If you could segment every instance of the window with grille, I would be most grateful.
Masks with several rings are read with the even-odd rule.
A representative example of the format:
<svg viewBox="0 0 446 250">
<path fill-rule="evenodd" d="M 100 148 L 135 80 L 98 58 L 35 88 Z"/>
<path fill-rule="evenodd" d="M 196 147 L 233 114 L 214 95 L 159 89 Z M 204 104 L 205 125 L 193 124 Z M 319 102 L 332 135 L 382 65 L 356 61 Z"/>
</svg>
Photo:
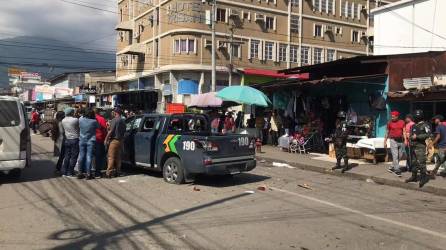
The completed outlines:
<svg viewBox="0 0 446 250">
<path fill-rule="evenodd" d="M 320 0 L 313 0 L 313 10 L 316 11 L 320 11 Z"/>
<path fill-rule="evenodd" d="M 290 28 L 291 26 L 291 32 L 293 32 L 298 33 L 299 31 L 300 21 L 299 16 L 291 16 L 291 23 Z"/>
<path fill-rule="evenodd" d="M 321 12 L 327 12 L 327 0 L 321 0 L 321 5 L 320 3 L 321 7 Z"/>
<path fill-rule="evenodd" d="M 322 59 L 322 49 L 320 48 L 314 48 L 313 51 L 313 63 L 315 64 L 319 64 L 323 62 Z"/>
<path fill-rule="evenodd" d="M 226 9 L 223 9 L 217 8 L 217 13 L 216 18 L 217 22 L 226 22 Z"/>
<path fill-rule="evenodd" d="M 265 60 L 273 60 L 273 51 L 274 43 L 272 42 L 265 42 Z"/>
<path fill-rule="evenodd" d="M 330 62 L 335 60 L 335 50 L 331 49 L 327 49 L 327 62 Z"/>
<path fill-rule="evenodd" d="M 301 49 L 301 64 L 304 65 L 308 65 L 309 63 L 309 47 L 305 46 L 302 46 Z"/>
<path fill-rule="evenodd" d="M 299 5 L 299 0 L 291 0 L 291 5 L 294 7 L 298 7 Z"/>
<path fill-rule="evenodd" d="M 327 12 L 329 13 L 333 13 L 333 15 L 335 14 L 334 7 L 334 1 L 336 0 L 328 0 L 327 5 L 327 10 L 328 8 Z"/>
<path fill-rule="evenodd" d="M 279 47 L 279 61 L 282 62 L 286 62 L 287 60 L 287 45 L 285 44 L 280 44 Z"/>
<path fill-rule="evenodd" d="M 266 17 L 265 24 L 265 28 L 268 29 L 274 29 L 274 18 L 272 17 Z"/>
<path fill-rule="evenodd" d="M 232 56 L 235 57 L 240 57 L 240 44 L 233 44 L 231 45 L 232 49 Z"/>
<path fill-rule="evenodd" d="M 251 40 L 251 44 L 249 45 L 251 45 L 250 54 L 250 58 L 258 58 L 259 54 L 259 47 L 260 41 L 258 40 Z"/>
<path fill-rule="evenodd" d="M 353 17 L 352 14 L 352 8 L 354 3 L 348 4 L 347 2 L 347 15 L 345 16 L 349 17 Z"/>
<path fill-rule="evenodd" d="M 298 63 L 298 52 L 299 46 L 295 45 L 291 45 L 290 48 L 290 61 L 293 63 Z"/>
</svg>

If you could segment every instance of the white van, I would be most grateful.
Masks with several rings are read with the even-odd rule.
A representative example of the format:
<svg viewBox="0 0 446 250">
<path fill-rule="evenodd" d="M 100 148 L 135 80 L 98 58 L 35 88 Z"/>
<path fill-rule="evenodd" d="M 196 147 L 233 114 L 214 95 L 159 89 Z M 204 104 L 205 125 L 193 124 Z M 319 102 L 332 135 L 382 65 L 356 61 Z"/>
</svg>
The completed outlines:
<svg viewBox="0 0 446 250">
<path fill-rule="evenodd" d="M 30 166 L 31 160 L 31 141 L 28 120 L 26 117 L 26 112 L 24 106 L 17 97 L 0 96 L 0 171 L 10 174 L 15 177 L 19 177 L 23 168 Z"/>
</svg>

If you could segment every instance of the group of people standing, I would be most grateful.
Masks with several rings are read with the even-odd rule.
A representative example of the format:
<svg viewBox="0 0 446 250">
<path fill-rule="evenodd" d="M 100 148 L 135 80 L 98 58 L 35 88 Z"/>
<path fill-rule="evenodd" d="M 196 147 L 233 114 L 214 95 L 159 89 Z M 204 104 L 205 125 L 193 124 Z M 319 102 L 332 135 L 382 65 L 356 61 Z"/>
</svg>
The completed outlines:
<svg viewBox="0 0 446 250">
<path fill-rule="evenodd" d="M 113 119 L 109 122 L 100 114 L 100 110 L 86 109 L 80 109 L 66 108 L 63 112 L 59 111 L 56 114 L 52 132 L 52 138 L 55 142 L 55 155 L 59 157 L 56 167 L 56 171 L 66 177 L 73 177 L 91 179 L 102 177 L 102 170 L 106 169 L 105 177 L 109 178 L 119 176 L 121 164 L 121 147 L 126 127 L 125 122 L 121 115 L 122 111 L 118 109 L 113 110 Z M 77 165 L 77 175 L 74 173 Z M 108 157 L 108 162 L 105 158 Z"/>
<path fill-rule="evenodd" d="M 398 111 L 391 111 L 391 120 L 387 125 L 387 131 L 384 142 L 385 148 L 389 144 L 392 157 L 392 165 L 388 170 L 400 177 L 402 172 L 409 171 L 413 175 L 405 181 L 408 182 L 415 182 L 419 181 L 419 186 L 423 187 L 430 179 L 434 179 L 440 167 L 445 163 L 446 157 L 446 126 L 443 115 L 435 115 L 432 120 L 436 129 L 432 134 L 431 124 L 425 120 L 424 114 L 423 110 L 415 110 L 413 115 L 407 114 L 404 121 L 399 118 L 400 114 Z M 432 146 L 436 146 L 438 151 L 435 169 L 428 174 L 426 166 L 428 151 Z M 404 154 L 407 156 L 407 163 L 405 167 L 400 167 L 399 162 Z"/>
</svg>

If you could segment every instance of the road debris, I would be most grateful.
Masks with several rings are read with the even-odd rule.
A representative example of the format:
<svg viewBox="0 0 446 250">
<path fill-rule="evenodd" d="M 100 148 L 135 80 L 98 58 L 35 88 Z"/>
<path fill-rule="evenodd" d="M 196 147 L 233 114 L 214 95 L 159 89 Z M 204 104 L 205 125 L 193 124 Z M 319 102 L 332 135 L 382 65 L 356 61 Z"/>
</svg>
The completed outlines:
<svg viewBox="0 0 446 250">
<path fill-rule="evenodd" d="M 293 167 L 286 163 L 273 162 L 273 167 L 283 167 L 293 169 L 296 167 Z"/>
<path fill-rule="evenodd" d="M 262 185 L 258 187 L 257 190 L 262 191 L 271 190 L 273 189 L 268 188 L 266 185 Z"/>
<path fill-rule="evenodd" d="M 369 178 L 367 178 L 366 181 L 368 183 L 375 183 L 375 181 L 373 179 Z"/>
<path fill-rule="evenodd" d="M 201 189 L 196 187 L 195 185 L 193 188 L 193 191 L 201 191 Z"/>
<path fill-rule="evenodd" d="M 266 163 L 266 160 L 262 159 L 261 161 L 260 159 L 260 163 Z"/>
<path fill-rule="evenodd" d="M 311 190 L 313 190 L 308 184 L 304 183 L 305 184 L 298 184 L 299 187 Z"/>
<path fill-rule="evenodd" d="M 247 191 L 246 191 L 243 193 L 253 194 L 256 192 L 249 190 Z"/>
<path fill-rule="evenodd" d="M 118 183 L 127 183 L 129 181 L 127 180 L 118 180 Z"/>
</svg>

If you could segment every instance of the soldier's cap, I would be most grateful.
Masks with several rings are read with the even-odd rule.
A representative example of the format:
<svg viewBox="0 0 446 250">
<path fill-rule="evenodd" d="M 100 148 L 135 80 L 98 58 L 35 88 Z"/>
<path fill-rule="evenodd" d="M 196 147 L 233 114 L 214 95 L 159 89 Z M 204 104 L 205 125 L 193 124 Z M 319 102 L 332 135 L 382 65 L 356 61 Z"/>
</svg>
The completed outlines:
<svg viewBox="0 0 446 250">
<path fill-rule="evenodd" d="M 444 119 L 443 115 L 437 115 L 433 117 L 432 120 L 440 119 L 438 120 L 442 121 L 444 120 Z"/>
<path fill-rule="evenodd" d="M 391 115 L 394 116 L 398 116 L 401 114 L 399 112 L 394 110 L 394 111 L 391 112 Z"/>
</svg>

